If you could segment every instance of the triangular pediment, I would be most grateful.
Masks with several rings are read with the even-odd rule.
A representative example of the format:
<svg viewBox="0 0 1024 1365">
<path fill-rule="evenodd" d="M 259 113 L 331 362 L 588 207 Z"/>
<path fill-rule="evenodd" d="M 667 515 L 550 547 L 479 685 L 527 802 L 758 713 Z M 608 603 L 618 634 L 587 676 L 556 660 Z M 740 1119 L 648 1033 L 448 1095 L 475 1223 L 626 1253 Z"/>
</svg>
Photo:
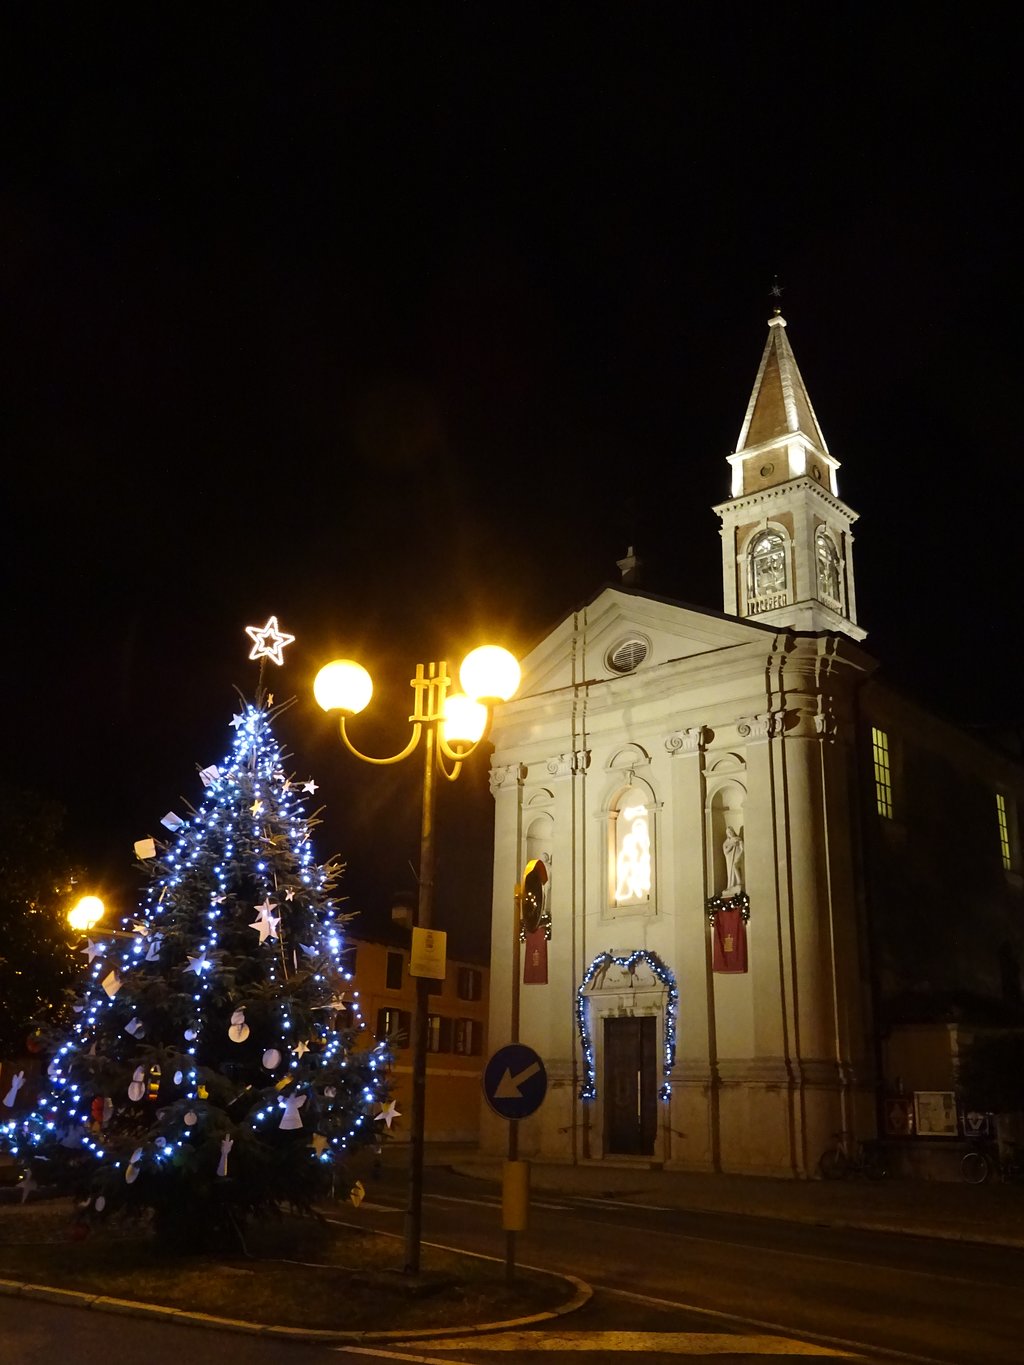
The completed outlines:
<svg viewBox="0 0 1024 1365">
<path fill-rule="evenodd" d="M 655 668 L 673 661 L 707 655 L 764 640 L 775 631 L 760 625 L 628 589 L 607 586 L 588 603 L 567 615 L 522 660 L 523 677 L 518 696 L 534 696 L 586 681 L 603 681 Z"/>
</svg>

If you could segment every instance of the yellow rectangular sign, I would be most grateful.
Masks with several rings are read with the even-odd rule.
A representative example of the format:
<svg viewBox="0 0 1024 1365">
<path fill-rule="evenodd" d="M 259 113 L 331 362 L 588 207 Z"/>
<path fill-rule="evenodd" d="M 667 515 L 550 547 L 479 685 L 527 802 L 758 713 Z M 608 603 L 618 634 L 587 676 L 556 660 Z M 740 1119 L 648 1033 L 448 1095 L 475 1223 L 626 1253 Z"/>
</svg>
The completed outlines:
<svg viewBox="0 0 1024 1365">
<path fill-rule="evenodd" d="M 446 932 L 432 929 L 414 928 L 412 932 L 412 939 L 409 972 L 412 976 L 444 980 L 446 973 Z"/>
</svg>

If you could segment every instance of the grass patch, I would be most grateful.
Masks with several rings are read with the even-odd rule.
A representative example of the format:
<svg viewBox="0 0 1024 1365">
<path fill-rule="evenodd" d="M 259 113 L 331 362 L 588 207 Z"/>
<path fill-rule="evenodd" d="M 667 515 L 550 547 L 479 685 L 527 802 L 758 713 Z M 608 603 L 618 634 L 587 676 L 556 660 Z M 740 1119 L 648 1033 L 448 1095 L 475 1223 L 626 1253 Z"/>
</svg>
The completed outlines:
<svg viewBox="0 0 1024 1365">
<path fill-rule="evenodd" d="M 437 1327 L 446 1328 L 529 1315 L 557 1307 L 568 1298 L 565 1281 L 519 1270 L 513 1286 L 506 1285 L 504 1264 L 423 1247 L 420 1276 L 407 1276 L 402 1272 L 403 1240 L 312 1218 L 289 1216 L 255 1225 L 245 1233 L 249 1255 L 174 1257 L 161 1248 L 146 1227 L 118 1222 L 92 1232 L 83 1240 L 70 1239 L 74 1208 L 67 1201 L 0 1205 L 0 1279 L 42 1284 L 264 1324 L 346 1331 L 406 1330 Z"/>
</svg>

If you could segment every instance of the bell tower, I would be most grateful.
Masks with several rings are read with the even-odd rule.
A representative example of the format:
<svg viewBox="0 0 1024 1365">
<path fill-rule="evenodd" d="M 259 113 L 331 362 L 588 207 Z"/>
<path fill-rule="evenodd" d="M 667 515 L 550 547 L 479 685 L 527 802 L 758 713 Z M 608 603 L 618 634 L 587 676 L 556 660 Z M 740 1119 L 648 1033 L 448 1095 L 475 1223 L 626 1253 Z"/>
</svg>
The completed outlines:
<svg viewBox="0 0 1024 1365">
<path fill-rule="evenodd" d="M 768 323 L 769 332 L 735 451 L 727 458 L 731 467 L 731 498 L 713 508 L 722 521 L 724 608 L 729 614 L 806 631 L 838 631 L 860 641 L 867 633 L 857 625 L 851 528 L 858 516 L 838 497 L 838 461 L 830 454 L 787 337 L 785 320 L 778 310 Z"/>
</svg>

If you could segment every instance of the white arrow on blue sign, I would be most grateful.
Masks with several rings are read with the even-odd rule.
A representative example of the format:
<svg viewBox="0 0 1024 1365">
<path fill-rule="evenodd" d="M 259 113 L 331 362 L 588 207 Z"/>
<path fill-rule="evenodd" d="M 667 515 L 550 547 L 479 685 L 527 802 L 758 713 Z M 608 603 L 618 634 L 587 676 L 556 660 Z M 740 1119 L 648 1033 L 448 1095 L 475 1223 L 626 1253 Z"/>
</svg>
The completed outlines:
<svg viewBox="0 0 1024 1365">
<path fill-rule="evenodd" d="M 501 1048 L 492 1055 L 485 1067 L 482 1080 L 485 1098 L 493 1111 L 501 1117 L 512 1120 L 524 1118 L 537 1111 L 546 1096 L 547 1076 L 542 1059 L 532 1048 L 515 1042 Z"/>
</svg>

